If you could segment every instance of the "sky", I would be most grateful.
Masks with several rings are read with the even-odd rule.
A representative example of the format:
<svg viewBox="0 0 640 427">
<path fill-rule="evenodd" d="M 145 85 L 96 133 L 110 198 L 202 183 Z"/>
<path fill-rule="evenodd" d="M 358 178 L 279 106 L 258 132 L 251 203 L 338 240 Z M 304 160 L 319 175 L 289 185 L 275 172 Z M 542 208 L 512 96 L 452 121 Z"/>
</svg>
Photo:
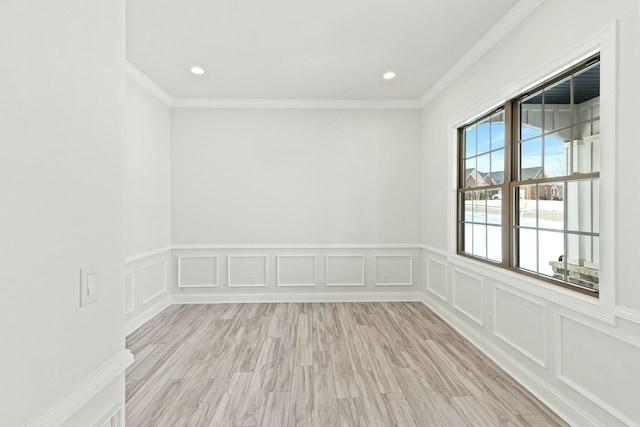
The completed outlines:
<svg viewBox="0 0 640 427">
<path fill-rule="evenodd" d="M 490 119 L 493 121 L 486 120 L 466 130 L 465 141 L 473 141 L 477 138 L 477 148 L 474 143 L 466 144 L 465 158 L 471 157 L 466 162 L 465 169 L 474 168 L 483 173 L 504 171 L 504 122 L 497 120 L 502 120 L 503 113 L 499 112 Z M 543 144 L 544 146 L 544 159 L 545 173 L 548 177 L 565 175 L 565 168 L 564 141 L 560 138 L 553 135 L 540 136 L 540 129 L 528 126 L 522 126 L 522 139 L 527 141 L 521 143 L 521 168 L 543 167 Z"/>
</svg>

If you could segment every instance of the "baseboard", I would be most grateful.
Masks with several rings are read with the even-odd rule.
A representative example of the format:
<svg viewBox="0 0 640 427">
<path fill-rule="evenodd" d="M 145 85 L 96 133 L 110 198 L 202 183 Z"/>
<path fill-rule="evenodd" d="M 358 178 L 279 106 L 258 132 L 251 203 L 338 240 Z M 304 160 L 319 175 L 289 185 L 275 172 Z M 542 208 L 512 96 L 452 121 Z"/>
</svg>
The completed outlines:
<svg viewBox="0 0 640 427">
<path fill-rule="evenodd" d="M 61 398 L 30 422 L 26 427 L 34 427 L 57 426 L 61 425 L 80 410 L 93 398 L 110 384 L 117 378 L 124 375 L 126 368 L 135 360 L 129 350 L 123 350 L 87 377 Z"/>
<path fill-rule="evenodd" d="M 139 328 L 168 307 L 172 304 L 172 295 L 167 295 L 166 297 L 149 307 L 139 314 L 125 323 L 125 336 L 127 336 Z"/>
<path fill-rule="evenodd" d="M 436 300 L 431 300 L 429 295 L 424 294 L 422 302 L 475 346 L 541 401 L 571 425 L 588 427 L 589 426 L 597 427 L 602 424 L 584 412 L 584 410 L 554 389 L 502 350 L 496 345 L 449 311 L 445 309 Z"/>
<path fill-rule="evenodd" d="M 334 292 L 330 293 L 294 293 L 260 294 L 247 293 L 237 294 L 173 295 L 173 304 L 203 304 L 226 303 L 272 303 L 295 302 L 381 302 L 422 301 L 422 294 L 417 292 L 397 292 L 393 293 L 383 292 L 361 292 L 355 293 Z"/>
</svg>

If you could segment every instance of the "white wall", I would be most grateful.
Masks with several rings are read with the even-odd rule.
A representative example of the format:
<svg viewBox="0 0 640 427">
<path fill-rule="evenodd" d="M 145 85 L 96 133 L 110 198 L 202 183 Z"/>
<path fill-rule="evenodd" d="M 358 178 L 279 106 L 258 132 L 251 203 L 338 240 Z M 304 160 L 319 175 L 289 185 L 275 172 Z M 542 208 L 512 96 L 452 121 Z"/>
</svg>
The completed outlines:
<svg viewBox="0 0 640 427">
<path fill-rule="evenodd" d="M 423 143 L 422 176 L 425 197 L 423 201 L 423 241 L 430 249 L 425 251 L 427 259 L 427 303 L 558 411 L 577 425 L 640 425 L 640 380 L 637 363 L 640 358 L 640 290 L 637 271 L 637 212 L 640 208 L 634 185 L 640 148 L 637 142 L 636 99 L 640 89 L 640 53 L 637 42 L 640 38 L 639 3 L 635 0 L 591 1 L 588 8 L 579 0 L 546 1 L 424 108 L 422 132 Z M 602 183 L 616 192 L 601 210 L 604 228 L 615 234 L 605 237 L 611 257 L 605 266 L 601 260 L 602 271 L 608 270 L 610 281 L 601 283 L 603 295 L 600 301 L 548 285 L 456 256 L 451 237 L 455 226 L 455 215 L 447 202 L 453 193 L 454 127 L 524 89 L 524 80 L 549 69 L 551 65 L 575 59 L 576 49 L 617 19 L 619 26 L 603 35 L 603 76 L 614 71 L 618 86 L 604 85 L 602 116 L 616 112 L 616 120 L 602 121 L 602 150 L 603 160 Z M 616 151 L 608 144 L 615 139 Z"/>
<path fill-rule="evenodd" d="M 170 214 L 170 108 L 128 77 L 126 89 L 126 128 L 125 136 L 126 158 L 127 224 L 126 232 L 128 256 L 170 246 Z"/>
<path fill-rule="evenodd" d="M 127 255 L 124 282 L 126 329 L 127 333 L 138 327 L 169 304 L 170 283 L 171 207 L 170 171 L 171 159 L 170 108 L 158 94 L 161 89 L 149 90 L 154 85 L 138 71 L 129 66 L 127 70 L 126 127 L 126 174 L 125 178 L 127 198 L 126 208 L 127 216 Z"/>
<path fill-rule="evenodd" d="M 46 2 L 7 0 L 0 3 L 0 49 L 2 56 L 0 87 L 0 191 L 1 197 L 0 222 L 0 334 L 2 341 L 0 393 L 0 419 L 4 426 L 23 426 L 114 357 L 124 351 L 123 260 L 125 255 L 123 114 L 125 106 L 124 50 L 124 2 L 111 0 Z M 94 263 L 99 265 L 99 302 L 79 308 L 79 267 Z"/>
<path fill-rule="evenodd" d="M 414 243 L 420 234 L 420 114 L 418 110 L 300 110 L 278 109 L 201 109 L 173 108 L 172 113 L 172 244 L 315 244 Z"/>
</svg>

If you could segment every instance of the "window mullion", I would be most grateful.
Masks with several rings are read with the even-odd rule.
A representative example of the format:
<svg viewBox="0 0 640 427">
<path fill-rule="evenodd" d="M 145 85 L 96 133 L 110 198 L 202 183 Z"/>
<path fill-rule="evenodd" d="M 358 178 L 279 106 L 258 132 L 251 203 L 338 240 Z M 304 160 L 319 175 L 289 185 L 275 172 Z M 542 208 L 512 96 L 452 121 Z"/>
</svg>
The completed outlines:
<svg viewBox="0 0 640 427">
<path fill-rule="evenodd" d="M 512 121 L 514 117 L 512 103 L 510 102 L 505 104 L 504 109 L 505 154 L 504 165 L 504 180 L 502 186 L 501 227 L 502 233 L 502 265 L 509 268 L 512 264 L 512 242 L 511 235 L 512 225 L 511 208 L 512 192 L 510 186 L 512 179 L 512 158 L 513 132 Z"/>
</svg>

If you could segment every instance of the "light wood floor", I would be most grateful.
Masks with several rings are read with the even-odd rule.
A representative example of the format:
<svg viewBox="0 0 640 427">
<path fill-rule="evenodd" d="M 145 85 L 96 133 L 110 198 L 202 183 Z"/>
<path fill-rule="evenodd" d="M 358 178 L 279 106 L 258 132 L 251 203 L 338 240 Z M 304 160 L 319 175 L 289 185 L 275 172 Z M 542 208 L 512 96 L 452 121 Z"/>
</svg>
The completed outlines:
<svg viewBox="0 0 640 427">
<path fill-rule="evenodd" d="M 421 303 L 285 303 L 278 304 L 174 305 L 129 336 L 126 345 L 135 354 L 136 362 L 126 373 L 126 423 L 127 427 L 230 426 L 252 427 L 263 426 L 381 426 L 564 426 L 568 425 Z"/>
</svg>

